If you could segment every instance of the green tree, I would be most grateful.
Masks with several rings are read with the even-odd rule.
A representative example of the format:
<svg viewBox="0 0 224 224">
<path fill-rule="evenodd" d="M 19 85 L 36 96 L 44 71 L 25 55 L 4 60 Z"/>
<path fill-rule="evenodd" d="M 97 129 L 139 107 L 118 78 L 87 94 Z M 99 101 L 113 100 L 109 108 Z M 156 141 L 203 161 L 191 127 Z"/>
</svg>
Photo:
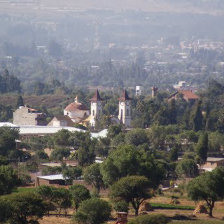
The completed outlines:
<svg viewBox="0 0 224 224">
<path fill-rule="evenodd" d="M 70 193 L 71 195 L 71 199 L 74 206 L 77 212 L 77 208 L 78 209 L 81 202 L 86 200 L 90 198 L 90 193 L 88 189 L 84 186 L 79 184 L 75 185 L 74 185 L 69 188 Z"/>
<path fill-rule="evenodd" d="M 120 125 L 112 125 L 108 128 L 108 132 L 107 136 L 112 139 L 113 138 L 122 132 L 122 126 Z"/>
<path fill-rule="evenodd" d="M 176 102 L 173 98 L 169 104 L 169 110 L 170 120 L 170 124 L 176 124 L 177 122 L 177 115 L 176 106 Z"/>
<path fill-rule="evenodd" d="M 176 172 L 179 177 L 196 177 L 199 173 L 198 167 L 194 160 L 192 159 L 181 159 L 183 160 L 179 161 L 176 167 Z"/>
<path fill-rule="evenodd" d="M 199 163 L 201 164 L 205 163 L 207 159 L 208 145 L 208 135 L 207 133 L 203 133 L 199 138 L 198 142 L 195 148 L 196 153 L 199 159 Z"/>
<path fill-rule="evenodd" d="M 178 146 L 175 146 L 170 150 L 169 155 L 169 159 L 172 161 L 177 161 L 178 159 Z"/>
<path fill-rule="evenodd" d="M 107 186 L 111 185 L 122 177 L 125 177 L 129 175 L 143 175 L 147 177 L 152 185 L 151 187 L 155 189 L 159 185 L 165 174 L 165 170 L 163 164 L 159 161 L 154 158 L 151 154 L 143 150 L 139 150 L 133 146 L 129 145 L 121 145 L 115 150 L 110 153 L 108 157 L 101 165 L 101 173 L 103 177 L 104 184 Z"/>
<path fill-rule="evenodd" d="M 69 179 L 72 180 L 76 180 L 81 177 L 82 173 L 82 168 L 78 167 L 76 167 L 66 166 L 63 170 L 62 168 L 62 173 L 64 177 Z"/>
<path fill-rule="evenodd" d="M 28 224 L 39 223 L 38 220 L 43 217 L 46 211 L 45 206 L 42 200 L 37 194 L 30 192 L 22 192 L 24 193 L 19 193 L 4 197 L 4 200 L 8 202 L 10 204 L 11 212 L 10 216 L 7 221 L 11 224 Z"/>
<path fill-rule="evenodd" d="M 20 106 L 24 106 L 24 103 L 23 98 L 20 94 L 17 99 L 16 107 L 19 108 Z"/>
<path fill-rule="evenodd" d="M 0 155 L 5 156 L 9 156 L 11 152 L 16 150 L 16 144 L 15 140 L 19 138 L 19 133 L 17 129 L 13 129 L 6 127 L 0 127 Z"/>
<path fill-rule="evenodd" d="M 134 129 L 130 131 L 125 135 L 125 140 L 126 144 L 134 145 L 137 146 L 142 144 L 147 143 L 149 142 L 148 138 L 144 129 Z"/>
<path fill-rule="evenodd" d="M 195 110 L 192 116 L 192 121 L 193 129 L 194 131 L 198 131 L 203 129 L 203 119 L 201 107 L 201 101 L 199 101 L 196 106 Z"/>
<path fill-rule="evenodd" d="M 77 223 L 82 224 L 102 224 L 109 219 L 111 212 L 111 207 L 108 202 L 105 201 L 97 198 L 92 198 L 82 202 L 76 214 L 74 214 L 74 219 Z"/>
<path fill-rule="evenodd" d="M 188 187 L 188 195 L 192 200 L 197 201 L 204 200 L 206 203 L 209 209 L 209 216 L 213 216 L 213 210 L 216 201 L 224 199 L 224 169 L 222 168 L 217 168 L 211 172 L 207 172 L 189 182 Z"/>
<path fill-rule="evenodd" d="M 110 195 L 113 200 L 123 200 L 127 202 L 127 203 L 131 203 L 135 211 L 135 214 L 137 217 L 140 205 L 145 201 L 145 200 L 150 198 L 152 196 L 149 192 L 150 183 L 148 179 L 146 177 L 142 176 L 127 176 L 129 177 L 124 177 L 122 178 L 117 182 L 113 184 L 110 190 Z"/>
<path fill-rule="evenodd" d="M 145 215 L 137 217 L 128 222 L 128 224 L 166 224 L 170 222 L 170 219 L 164 215 L 162 214 L 158 214 L 154 215 Z"/>
<path fill-rule="evenodd" d="M 7 194 L 11 193 L 13 189 L 17 186 L 18 186 L 19 182 L 17 174 L 14 169 L 11 166 L 3 165 L 1 166 L 0 167 L 0 195 Z"/>
<path fill-rule="evenodd" d="M 62 161 L 64 157 L 65 158 L 69 157 L 70 153 L 70 150 L 67 148 L 56 148 L 58 149 L 54 149 L 51 154 L 50 158 L 52 159 L 50 160 Z"/>
<path fill-rule="evenodd" d="M 99 163 L 95 163 L 87 167 L 84 171 L 84 179 L 87 183 L 92 185 L 97 190 L 98 194 L 100 190 L 104 185 L 102 177 L 100 170 L 100 165 Z"/>
</svg>

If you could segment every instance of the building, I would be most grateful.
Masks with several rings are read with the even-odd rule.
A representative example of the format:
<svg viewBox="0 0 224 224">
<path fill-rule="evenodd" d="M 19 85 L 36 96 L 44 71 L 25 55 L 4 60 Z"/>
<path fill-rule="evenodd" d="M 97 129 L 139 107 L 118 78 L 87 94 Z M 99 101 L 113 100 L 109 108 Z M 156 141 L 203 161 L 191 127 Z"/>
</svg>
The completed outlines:
<svg viewBox="0 0 224 224">
<path fill-rule="evenodd" d="M 76 95 L 76 99 L 75 97 L 74 102 L 70 103 L 64 110 L 64 115 L 69 117 L 74 123 L 78 123 L 82 121 L 84 119 L 90 115 L 89 110 L 85 105 L 78 101 L 78 97 Z"/>
<path fill-rule="evenodd" d="M 118 118 L 120 122 L 121 123 L 125 125 L 127 127 L 131 127 L 131 100 L 132 100 L 128 95 L 127 91 L 125 90 L 124 90 L 122 95 L 119 99 L 119 113 Z"/>
<path fill-rule="evenodd" d="M 59 185 L 68 185 L 66 184 L 70 181 L 69 180 L 68 178 L 64 178 L 62 174 L 58 174 L 54 175 L 42 176 L 37 176 L 35 182 L 35 186 L 38 187 L 44 185 L 58 186 Z"/>
<path fill-rule="evenodd" d="M 21 106 L 14 112 L 13 113 L 13 124 L 18 125 L 29 125 L 31 126 L 46 125 L 46 115 L 43 113 L 42 113 L 35 109 L 30 108 L 26 106 Z"/>
<path fill-rule="evenodd" d="M 193 103 L 199 99 L 199 96 L 195 94 L 192 90 L 180 90 L 178 91 L 177 91 L 168 98 L 169 101 L 173 99 L 176 100 L 177 100 L 181 97 L 186 101 L 192 103 Z"/>
<path fill-rule="evenodd" d="M 95 127 L 96 123 L 97 120 L 101 117 L 103 112 L 102 111 L 102 101 L 103 101 L 101 97 L 100 96 L 98 89 L 95 92 L 94 96 L 90 99 L 91 103 L 91 111 L 90 120 L 89 118 L 90 125 L 91 127 Z"/>
<path fill-rule="evenodd" d="M 187 87 L 187 85 L 186 81 L 179 81 L 177 84 L 173 85 L 173 87 L 174 89 L 179 90 L 183 88 Z"/>
<path fill-rule="evenodd" d="M 136 86 L 136 96 L 140 96 L 144 94 L 144 87 L 142 86 Z"/>
<path fill-rule="evenodd" d="M 224 158 L 218 158 L 212 157 L 208 157 L 206 162 L 199 168 L 202 170 L 207 171 L 211 171 L 218 167 L 223 166 L 224 166 Z"/>
<path fill-rule="evenodd" d="M 69 116 L 65 115 L 58 115 L 54 117 L 48 124 L 48 126 L 59 127 L 73 127 L 75 123 L 72 120 Z"/>
</svg>

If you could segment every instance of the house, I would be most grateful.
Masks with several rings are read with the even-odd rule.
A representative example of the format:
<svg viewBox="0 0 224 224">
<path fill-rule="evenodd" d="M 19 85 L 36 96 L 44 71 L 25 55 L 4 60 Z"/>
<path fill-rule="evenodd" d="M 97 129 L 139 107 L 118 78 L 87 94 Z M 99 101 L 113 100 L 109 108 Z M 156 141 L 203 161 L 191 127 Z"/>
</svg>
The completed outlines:
<svg viewBox="0 0 224 224">
<path fill-rule="evenodd" d="M 69 116 L 65 115 L 58 115 L 54 117 L 48 124 L 48 126 L 59 127 L 73 127 L 75 123 L 72 120 Z"/>
<path fill-rule="evenodd" d="M 185 101 L 192 103 L 193 103 L 199 99 L 199 96 L 195 94 L 192 90 L 179 90 L 177 91 L 168 98 L 168 101 L 171 101 L 172 99 L 177 100 L 182 97 Z"/>
<path fill-rule="evenodd" d="M 80 123 L 83 119 L 87 118 L 90 114 L 90 112 L 88 108 L 85 105 L 78 101 L 78 97 L 76 96 L 75 100 L 67 106 L 64 110 L 64 115 L 69 117 L 74 123 Z"/>
<path fill-rule="evenodd" d="M 200 169 L 206 171 L 211 171 L 218 167 L 223 166 L 224 166 L 224 158 L 208 157 L 206 163 L 201 166 Z"/>
<path fill-rule="evenodd" d="M 44 185 L 58 186 L 59 185 L 68 185 L 66 184 L 70 181 L 69 180 L 68 178 L 64 178 L 62 174 L 58 174 L 54 175 L 42 176 L 37 176 L 35 181 L 35 185 L 36 187 Z"/>
<path fill-rule="evenodd" d="M 46 115 L 43 113 L 42 113 L 35 109 L 27 107 L 28 106 L 21 106 L 14 112 L 13 113 L 13 124 L 18 125 L 22 125 L 37 126 L 41 126 L 46 125 Z"/>
</svg>

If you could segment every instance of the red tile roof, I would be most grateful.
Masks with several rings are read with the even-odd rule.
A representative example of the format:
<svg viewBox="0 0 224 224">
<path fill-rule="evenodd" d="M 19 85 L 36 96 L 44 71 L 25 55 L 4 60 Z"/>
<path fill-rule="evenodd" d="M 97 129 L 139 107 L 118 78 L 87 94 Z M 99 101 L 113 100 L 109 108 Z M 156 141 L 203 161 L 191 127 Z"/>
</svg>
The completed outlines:
<svg viewBox="0 0 224 224">
<path fill-rule="evenodd" d="M 84 105 L 82 103 L 78 103 L 74 102 L 70 104 L 64 109 L 67 111 L 84 110 L 88 110 L 88 108 Z"/>
<path fill-rule="evenodd" d="M 184 99 L 191 100 L 195 100 L 199 99 L 199 96 L 198 96 L 190 90 L 179 90 L 178 92 L 182 94 L 183 94 Z"/>
</svg>

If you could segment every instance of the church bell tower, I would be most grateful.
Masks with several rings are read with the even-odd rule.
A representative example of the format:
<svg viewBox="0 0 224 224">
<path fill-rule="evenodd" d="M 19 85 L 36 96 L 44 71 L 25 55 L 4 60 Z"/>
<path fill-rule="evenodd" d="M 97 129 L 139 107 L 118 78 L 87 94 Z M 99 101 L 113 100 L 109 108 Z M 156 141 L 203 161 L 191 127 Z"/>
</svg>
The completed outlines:
<svg viewBox="0 0 224 224">
<path fill-rule="evenodd" d="M 132 100 L 128 95 L 127 91 L 125 90 L 124 90 L 121 97 L 119 99 L 119 113 L 118 118 L 122 124 L 123 124 L 127 127 L 131 127 L 131 100 Z"/>
</svg>

